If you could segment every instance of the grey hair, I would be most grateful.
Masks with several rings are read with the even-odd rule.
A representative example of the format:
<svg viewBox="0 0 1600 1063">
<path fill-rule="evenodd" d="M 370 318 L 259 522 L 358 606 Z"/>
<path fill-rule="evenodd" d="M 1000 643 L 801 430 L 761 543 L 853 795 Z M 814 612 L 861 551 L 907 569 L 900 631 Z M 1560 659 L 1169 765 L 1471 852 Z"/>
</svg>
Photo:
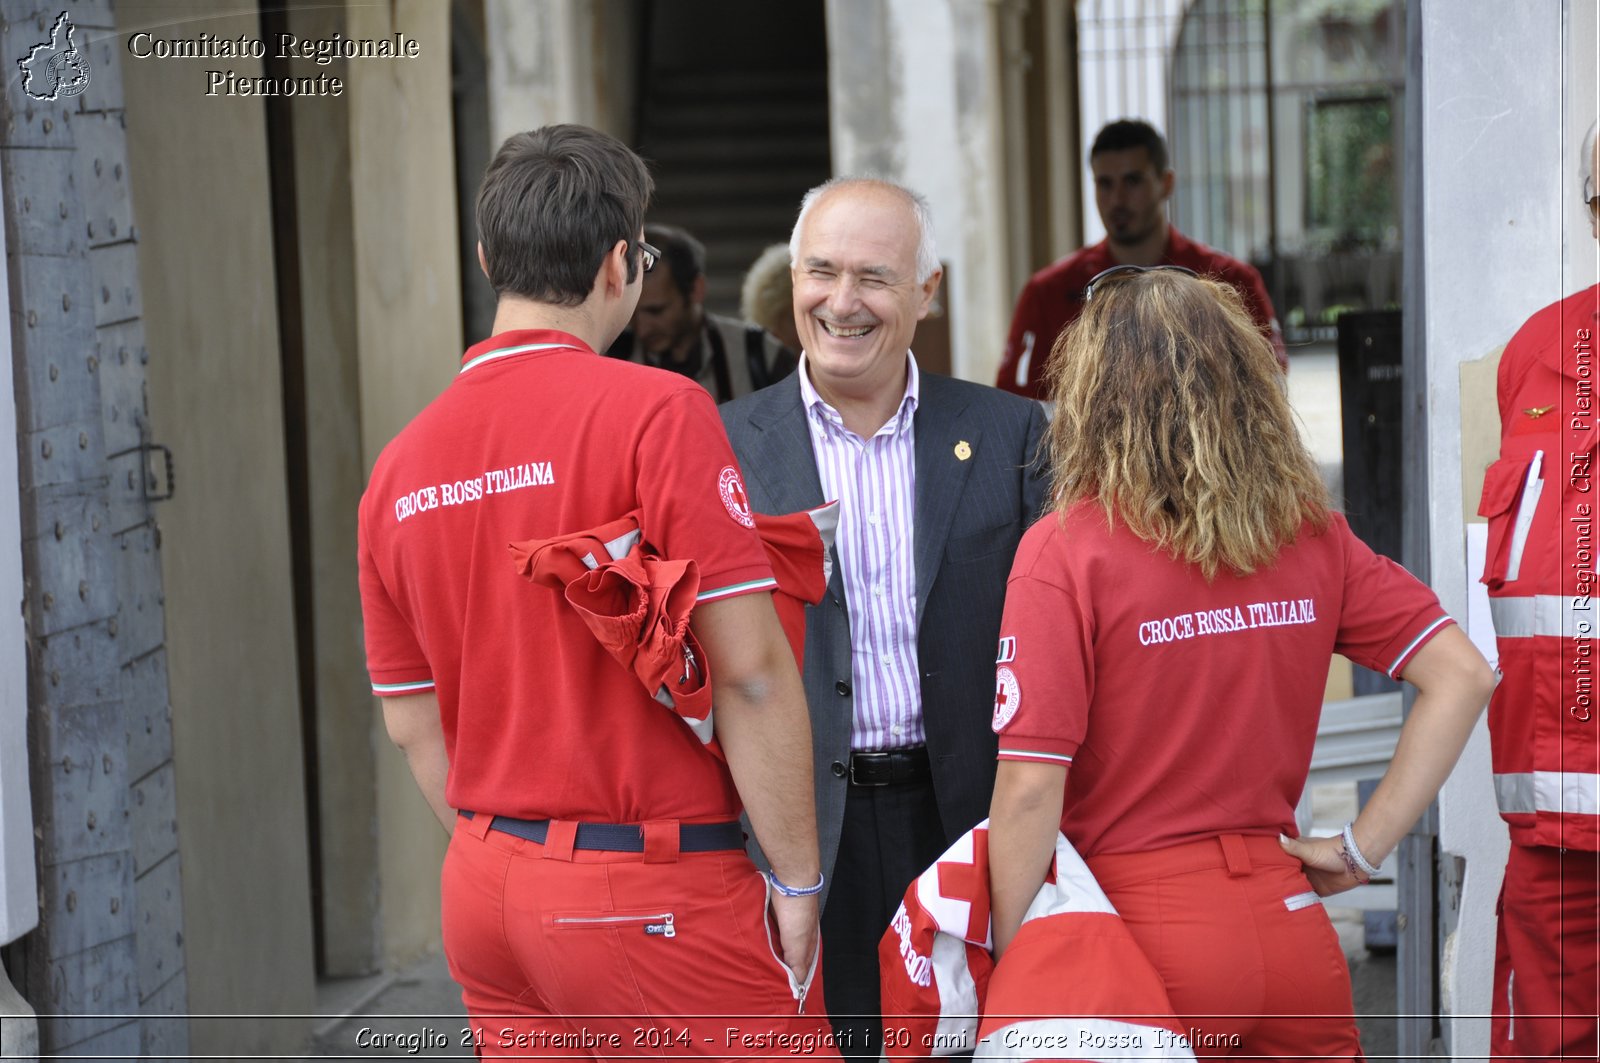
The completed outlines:
<svg viewBox="0 0 1600 1063">
<path fill-rule="evenodd" d="M 1590 126 L 1583 140 L 1579 163 L 1578 176 L 1583 199 L 1586 204 L 1597 195 L 1594 172 L 1597 131 L 1600 127 L 1600 121 Z"/>
<path fill-rule="evenodd" d="M 910 208 L 918 225 L 919 235 L 916 257 L 917 282 L 922 284 L 940 268 L 930 207 L 924 196 L 894 181 L 872 176 L 843 175 L 833 178 L 809 190 L 802 199 L 797 218 L 789 240 L 790 265 L 795 265 L 799 255 L 800 233 L 809 211 L 824 194 L 847 186 L 858 185 L 876 186 L 893 192 L 902 197 Z"/>
</svg>

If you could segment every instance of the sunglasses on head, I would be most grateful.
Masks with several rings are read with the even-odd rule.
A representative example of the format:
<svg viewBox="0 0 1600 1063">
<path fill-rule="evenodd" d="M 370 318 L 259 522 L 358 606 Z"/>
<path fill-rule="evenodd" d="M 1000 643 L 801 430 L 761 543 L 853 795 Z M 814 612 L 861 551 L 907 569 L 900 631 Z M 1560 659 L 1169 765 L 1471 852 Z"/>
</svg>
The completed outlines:
<svg viewBox="0 0 1600 1063">
<path fill-rule="evenodd" d="M 1083 292 L 1083 298 L 1086 303 L 1091 299 L 1097 286 L 1116 277 L 1156 271 L 1173 271 L 1193 277 L 1198 276 L 1195 271 L 1184 266 L 1167 264 L 1151 266 L 1126 264 L 1111 267 L 1095 275 L 1086 285 Z"/>
</svg>

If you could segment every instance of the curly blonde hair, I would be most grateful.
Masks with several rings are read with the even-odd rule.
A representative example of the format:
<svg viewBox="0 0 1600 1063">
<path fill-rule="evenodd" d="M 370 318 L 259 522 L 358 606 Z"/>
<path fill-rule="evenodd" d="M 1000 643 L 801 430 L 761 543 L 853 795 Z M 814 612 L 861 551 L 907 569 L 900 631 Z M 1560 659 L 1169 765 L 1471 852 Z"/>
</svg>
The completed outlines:
<svg viewBox="0 0 1600 1063">
<path fill-rule="evenodd" d="M 1199 568 L 1209 581 L 1222 566 L 1242 576 L 1268 564 L 1308 526 L 1318 534 L 1328 527 L 1330 501 L 1318 469 L 1297 431 L 1270 343 L 1248 315 L 1237 293 L 1228 285 L 1171 271 L 1158 270 L 1111 277 L 1097 287 L 1079 319 L 1056 340 L 1046 378 L 1056 409 L 1048 439 L 1059 513 L 1083 499 L 1097 500 L 1109 519 L 1120 519 L 1136 536 Z"/>
</svg>

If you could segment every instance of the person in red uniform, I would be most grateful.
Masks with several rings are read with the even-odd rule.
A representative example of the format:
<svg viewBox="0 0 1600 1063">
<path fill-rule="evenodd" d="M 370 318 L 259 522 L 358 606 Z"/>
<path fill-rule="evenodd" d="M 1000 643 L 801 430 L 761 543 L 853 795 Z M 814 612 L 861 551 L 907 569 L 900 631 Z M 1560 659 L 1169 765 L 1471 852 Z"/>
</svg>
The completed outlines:
<svg viewBox="0 0 1600 1063">
<path fill-rule="evenodd" d="M 687 377 L 599 356 L 628 322 L 656 253 L 640 237 L 652 184 L 642 160 L 615 139 L 582 126 L 556 125 L 510 137 L 489 165 L 476 201 L 481 264 L 499 296 L 493 336 L 467 350 L 456 379 L 381 452 L 360 505 L 359 562 L 369 669 L 389 733 L 451 839 L 442 874 L 443 943 L 483 1054 L 691 1055 L 729 1058 L 770 1052 L 775 1038 L 825 1040 L 820 992 L 807 993 L 815 965 L 820 877 L 813 809 L 808 716 L 799 676 L 768 592 L 775 586 L 731 450 L 709 395 Z M 523 580 L 508 544 L 586 531 L 632 513 L 660 556 L 695 562 L 699 588 L 690 624 L 711 665 L 717 740 L 726 762 L 610 655 L 557 589 Z M 738 819 L 743 807 L 773 868 L 768 879 L 747 858 Z"/>
<path fill-rule="evenodd" d="M 1286 372 L 1289 363 L 1263 278 L 1254 267 L 1184 236 L 1166 219 L 1165 204 L 1174 189 L 1175 174 L 1169 163 L 1166 142 L 1159 132 L 1143 120 L 1122 119 L 1100 129 L 1091 147 L 1088 161 L 1094 183 L 1097 208 L 1107 233 L 1106 239 L 1049 265 L 1032 276 L 1018 299 L 996 381 L 997 387 L 1031 398 L 1044 399 L 1049 355 L 1058 334 L 1082 313 L 1084 287 L 1093 276 L 1115 265 L 1181 265 L 1201 275 L 1219 278 L 1238 290 L 1255 322 L 1270 339 L 1279 364 Z"/>
<path fill-rule="evenodd" d="M 1512 842 L 1499 898 L 1490 1044 L 1496 1058 L 1596 1058 L 1600 989 L 1600 722 L 1595 719 L 1595 440 L 1595 344 L 1600 331 L 1600 285 L 1574 294 L 1537 312 L 1516 332 L 1500 359 L 1497 389 L 1502 438 L 1499 459 L 1487 468 L 1479 512 L 1489 521 L 1489 548 L 1483 580 L 1488 586 L 1503 678 L 1490 703 L 1489 726 L 1496 798 Z M 1580 150 L 1579 182 L 1595 236 L 1600 239 L 1600 197 L 1595 186 L 1596 134 L 1592 126 Z"/>
<path fill-rule="evenodd" d="M 1051 386 L 1057 407 L 1050 434 L 1057 505 L 1023 537 L 1012 568 L 1001 630 L 994 715 L 1000 762 L 991 809 L 989 847 L 994 942 L 1001 961 L 1042 881 L 1058 828 L 1078 851 L 1157 970 L 1198 1054 L 1356 1057 L 1360 1051 L 1347 968 L 1337 936 L 1317 899 L 1365 882 L 1432 799 L 1459 755 L 1490 693 L 1493 673 L 1426 586 L 1361 543 L 1330 505 L 1316 465 L 1301 442 L 1267 342 L 1230 286 L 1171 268 L 1123 269 L 1096 282 L 1082 320 L 1056 344 Z M 1295 807 L 1308 775 L 1330 655 L 1336 651 L 1420 690 L 1383 782 L 1342 838 L 1294 839 Z"/>
</svg>

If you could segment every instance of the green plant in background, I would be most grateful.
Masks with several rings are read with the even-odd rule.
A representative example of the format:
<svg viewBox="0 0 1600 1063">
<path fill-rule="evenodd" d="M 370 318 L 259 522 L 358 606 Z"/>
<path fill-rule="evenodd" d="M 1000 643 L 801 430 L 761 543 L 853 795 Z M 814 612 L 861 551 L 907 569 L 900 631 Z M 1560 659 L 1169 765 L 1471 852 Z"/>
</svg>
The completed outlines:
<svg viewBox="0 0 1600 1063">
<path fill-rule="evenodd" d="M 1391 238 L 1396 214 L 1393 201 L 1395 182 L 1391 101 L 1388 96 L 1373 96 L 1316 99 L 1309 101 L 1307 159 L 1307 228 L 1326 241 L 1331 251 L 1378 248 Z"/>
</svg>

